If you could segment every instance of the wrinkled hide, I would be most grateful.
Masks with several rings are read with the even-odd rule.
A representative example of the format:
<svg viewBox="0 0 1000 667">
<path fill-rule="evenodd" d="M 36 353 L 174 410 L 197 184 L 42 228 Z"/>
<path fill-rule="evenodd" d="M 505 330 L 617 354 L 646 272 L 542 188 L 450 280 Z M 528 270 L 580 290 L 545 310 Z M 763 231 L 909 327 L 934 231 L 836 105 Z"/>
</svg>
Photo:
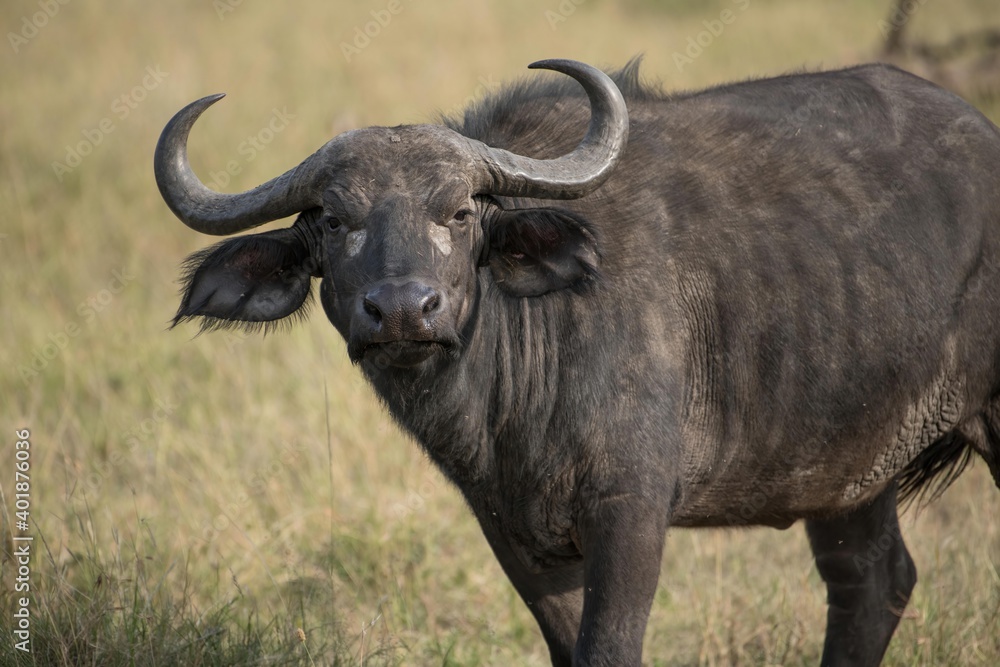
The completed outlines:
<svg viewBox="0 0 1000 667">
<path fill-rule="evenodd" d="M 574 81 L 548 79 L 516 83 L 441 125 L 371 128 L 341 135 L 327 145 L 328 163 L 298 200 L 303 212 L 292 229 L 229 240 L 191 259 L 177 322 L 202 316 L 210 326 L 285 317 L 307 298 L 309 276 L 318 277 L 320 302 L 358 366 L 390 411 L 464 494 L 498 559 L 541 626 L 555 664 L 638 665 L 667 526 L 787 526 L 803 518 L 831 602 L 824 664 L 878 664 L 917 577 L 896 523 L 896 496 L 939 491 L 977 454 L 1000 479 L 1000 131 L 964 101 L 927 82 L 886 65 L 786 76 L 670 96 L 638 82 L 635 64 L 612 76 L 628 107 L 628 146 L 590 191 L 511 189 L 481 178 L 463 140 L 544 162 L 569 155 L 587 134 L 591 104 Z M 895 527 L 892 549 L 879 566 L 860 573 L 851 560 L 888 527 Z"/>
</svg>

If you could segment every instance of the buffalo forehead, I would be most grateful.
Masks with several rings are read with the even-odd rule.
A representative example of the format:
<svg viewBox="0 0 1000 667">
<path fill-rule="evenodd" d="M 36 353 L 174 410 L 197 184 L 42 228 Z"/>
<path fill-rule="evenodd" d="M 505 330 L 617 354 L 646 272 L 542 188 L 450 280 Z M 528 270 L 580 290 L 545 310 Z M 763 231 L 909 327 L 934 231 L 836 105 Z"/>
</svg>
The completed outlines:
<svg viewBox="0 0 1000 667">
<path fill-rule="evenodd" d="M 416 196 L 441 189 L 446 184 L 454 188 L 462 188 L 471 193 L 475 164 L 461 138 L 455 133 L 440 127 L 416 125 L 389 128 L 373 127 L 346 133 L 329 142 L 327 150 L 331 153 L 330 171 L 333 180 L 344 184 L 347 189 L 359 189 L 370 197 L 379 191 L 394 190 L 408 192 Z"/>
</svg>

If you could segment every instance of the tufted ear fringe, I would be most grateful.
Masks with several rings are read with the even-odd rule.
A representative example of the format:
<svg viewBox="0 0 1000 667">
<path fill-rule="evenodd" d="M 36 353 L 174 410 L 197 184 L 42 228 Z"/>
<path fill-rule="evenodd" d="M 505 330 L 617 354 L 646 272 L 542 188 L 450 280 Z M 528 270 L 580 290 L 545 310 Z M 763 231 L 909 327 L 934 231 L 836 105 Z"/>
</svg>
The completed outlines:
<svg viewBox="0 0 1000 667">
<path fill-rule="evenodd" d="M 233 238 L 194 253 L 182 264 L 181 289 L 181 304 L 171 323 L 171 328 L 192 319 L 200 319 L 200 332 L 216 330 L 237 330 L 249 333 L 273 331 L 288 328 L 298 320 L 307 316 L 311 300 L 311 278 L 314 273 L 311 256 L 299 237 L 290 228 L 276 231 Z"/>
</svg>

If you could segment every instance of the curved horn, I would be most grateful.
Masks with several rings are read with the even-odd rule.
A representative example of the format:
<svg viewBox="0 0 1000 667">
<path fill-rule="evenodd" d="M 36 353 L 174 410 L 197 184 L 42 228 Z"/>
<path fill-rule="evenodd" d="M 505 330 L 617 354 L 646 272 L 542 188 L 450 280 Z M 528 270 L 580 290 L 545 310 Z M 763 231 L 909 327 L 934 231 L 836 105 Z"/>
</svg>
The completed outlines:
<svg viewBox="0 0 1000 667">
<path fill-rule="evenodd" d="M 156 147 L 154 158 L 154 170 L 156 181 L 162 196 L 175 215 L 188 226 L 200 232 L 213 235 L 225 235 L 248 229 L 301 211 L 320 204 L 314 184 L 317 169 L 317 153 L 286 173 L 251 190 L 238 194 L 225 194 L 216 192 L 205 186 L 193 172 L 187 158 L 187 141 L 192 125 L 207 108 L 222 98 L 225 94 L 216 94 L 193 102 L 177 113 L 164 128 Z"/>
<path fill-rule="evenodd" d="M 623 155 L 627 143 L 629 123 L 626 104 L 621 93 L 613 81 L 603 72 L 592 66 L 572 60 L 550 59 L 529 64 L 529 69 L 546 69 L 560 72 L 572 77 L 584 87 L 591 105 L 591 118 L 587 134 L 580 144 L 569 154 L 556 159 L 540 160 L 514 154 L 504 150 L 479 144 L 476 148 L 485 163 L 484 190 L 495 195 L 553 199 L 572 199 L 584 196 L 597 188 L 606 181 Z"/>
</svg>

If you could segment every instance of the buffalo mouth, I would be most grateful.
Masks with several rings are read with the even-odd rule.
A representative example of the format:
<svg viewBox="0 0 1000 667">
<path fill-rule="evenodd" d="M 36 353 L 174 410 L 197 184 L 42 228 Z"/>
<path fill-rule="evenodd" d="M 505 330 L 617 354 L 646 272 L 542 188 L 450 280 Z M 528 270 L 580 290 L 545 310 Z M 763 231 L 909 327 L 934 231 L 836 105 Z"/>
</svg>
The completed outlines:
<svg viewBox="0 0 1000 667">
<path fill-rule="evenodd" d="M 391 367 L 410 368 L 418 365 L 439 353 L 447 353 L 450 347 L 447 343 L 440 341 L 405 340 L 371 343 L 363 347 L 360 358 L 380 368 Z"/>
</svg>

